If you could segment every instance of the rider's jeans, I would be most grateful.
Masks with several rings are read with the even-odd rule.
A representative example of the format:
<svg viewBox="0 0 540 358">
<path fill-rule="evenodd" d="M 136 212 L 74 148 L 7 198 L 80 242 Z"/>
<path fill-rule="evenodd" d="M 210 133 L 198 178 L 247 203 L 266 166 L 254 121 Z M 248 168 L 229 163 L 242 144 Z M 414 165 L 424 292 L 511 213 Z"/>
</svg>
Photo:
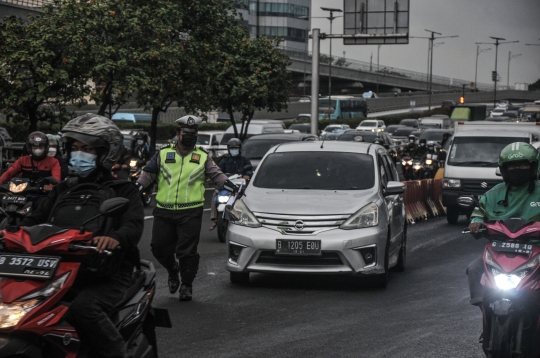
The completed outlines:
<svg viewBox="0 0 540 358">
<path fill-rule="evenodd" d="M 131 286 L 132 274 L 133 267 L 129 269 L 123 268 L 106 280 L 89 284 L 84 284 L 69 308 L 68 315 L 68 320 L 76 329 L 81 339 L 81 341 L 89 350 L 89 357 L 96 358 L 122 358 L 126 357 L 125 341 L 115 326 L 109 318 L 108 314 L 122 299 L 125 291 Z"/>
<path fill-rule="evenodd" d="M 470 263 L 466 271 L 468 277 L 470 292 L 470 303 L 473 305 L 481 305 L 483 300 L 483 288 L 481 284 L 481 278 L 485 270 L 484 265 L 483 258 L 479 257 Z"/>
</svg>

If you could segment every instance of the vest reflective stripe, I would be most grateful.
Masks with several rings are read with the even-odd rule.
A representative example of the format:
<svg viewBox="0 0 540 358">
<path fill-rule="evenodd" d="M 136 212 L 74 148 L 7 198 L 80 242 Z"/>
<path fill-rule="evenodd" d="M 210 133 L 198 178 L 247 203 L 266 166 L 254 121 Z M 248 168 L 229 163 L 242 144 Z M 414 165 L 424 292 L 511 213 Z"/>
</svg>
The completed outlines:
<svg viewBox="0 0 540 358">
<path fill-rule="evenodd" d="M 205 177 L 205 163 L 207 159 L 207 153 L 202 150 L 198 147 L 192 152 L 184 157 L 180 156 L 171 144 L 171 147 L 165 148 L 160 151 L 160 169 L 158 177 L 158 191 L 156 197 L 157 207 L 165 209 L 176 210 L 181 210 L 199 207 L 204 205 L 204 199 L 205 189 L 204 185 Z M 167 162 L 167 156 L 174 157 L 175 162 Z M 194 156 L 199 156 L 198 164 L 193 160 Z"/>
</svg>

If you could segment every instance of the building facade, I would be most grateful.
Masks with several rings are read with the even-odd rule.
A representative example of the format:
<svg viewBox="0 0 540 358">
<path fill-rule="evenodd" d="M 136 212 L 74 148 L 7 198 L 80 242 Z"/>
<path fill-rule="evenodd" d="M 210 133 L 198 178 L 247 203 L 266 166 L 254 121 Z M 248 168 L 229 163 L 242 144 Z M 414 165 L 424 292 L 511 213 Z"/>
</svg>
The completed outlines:
<svg viewBox="0 0 540 358">
<path fill-rule="evenodd" d="M 244 25 L 248 27 L 252 37 L 265 35 L 269 38 L 281 37 L 284 40 L 280 46 L 289 51 L 301 52 L 303 53 L 307 52 L 309 31 L 311 26 L 310 13 L 311 0 L 236 0 L 236 6 L 239 13 L 242 14 Z"/>
</svg>

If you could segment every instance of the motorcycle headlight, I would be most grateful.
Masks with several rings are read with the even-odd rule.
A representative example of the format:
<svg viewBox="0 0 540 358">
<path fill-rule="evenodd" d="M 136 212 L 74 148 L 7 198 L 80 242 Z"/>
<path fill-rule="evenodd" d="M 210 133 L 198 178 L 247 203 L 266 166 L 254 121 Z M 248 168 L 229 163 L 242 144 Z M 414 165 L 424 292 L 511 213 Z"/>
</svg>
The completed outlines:
<svg viewBox="0 0 540 358">
<path fill-rule="evenodd" d="M 226 196 L 219 195 L 218 198 L 218 202 L 221 203 L 227 203 L 230 197 L 230 195 Z"/>
<path fill-rule="evenodd" d="M 433 162 L 431 159 L 426 159 L 426 165 L 431 165 Z"/>
<path fill-rule="evenodd" d="M 417 163 L 415 165 L 414 163 L 414 168 L 415 170 L 419 170 L 421 167 L 421 165 Z"/>
<path fill-rule="evenodd" d="M 378 206 L 374 203 L 369 203 L 354 214 L 349 217 L 339 228 L 347 230 L 378 226 Z"/>
<path fill-rule="evenodd" d="M 412 162 L 414 161 L 411 160 L 407 161 L 408 166 L 409 165 L 412 165 L 414 163 Z"/>
<path fill-rule="evenodd" d="M 32 299 L 24 301 L 23 300 L 9 303 L 0 302 L 0 330 L 10 329 L 16 326 L 19 322 L 27 313 L 31 309 L 40 303 L 40 301 L 36 299 Z"/>
<path fill-rule="evenodd" d="M 28 184 L 26 181 L 26 183 L 16 184 L 12 182 L 10 182 L 9 187 L 9 191 L 13 193 L 18 193 L 22 192 L 27 188 Z"/>
<path fill-rule="evenodd" d="M 135 167 L 137 166 L 137 160 L 130 160 L 130 167 L 134 168 Z"/>
<path fill-rule="evenodd" d="M 404 166 L 408 164 L 407 163 L 406 161 L 402 161 L 402 165 Z"/>
<path fill-rule="evenodd" d="M 515 289 L 526 274 L 517 275 L 515 274 L 510 274 L 502 273 L 495 269 L 492 269 L 492 271 L 496 284 L 499 289 L 506 290 Z"/>
<path fill-rule="evenodd" d="M 250 227 L 254 227 L 254 228 L 263 226 L 248 208 L 242 200 L 238 200 L 234 205 L 233 209 L 237 214 L 239 221 L 233 222 L 235 224 Z"/>
</svg>

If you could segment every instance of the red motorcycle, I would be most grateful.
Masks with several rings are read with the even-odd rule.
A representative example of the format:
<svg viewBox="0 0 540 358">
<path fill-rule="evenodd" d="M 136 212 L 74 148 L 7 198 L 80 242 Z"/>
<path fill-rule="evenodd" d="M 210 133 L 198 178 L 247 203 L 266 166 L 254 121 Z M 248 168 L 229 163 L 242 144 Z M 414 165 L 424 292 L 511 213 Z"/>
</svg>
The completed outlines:
<svg viewBox="0 0 540 358">
<path fill-rule="evenodd" d="M 96 249 L 92 244 L 93 233 L 84 230 L 84 224 L 101 216 L 115 216 L 122 212 L 129 204 L 129 200 L 122 198 L 105 200 L 100 208 L 100 214 L 86 221 L 80 229 L 66 229 L 47 224 L 28 227 L 9 227 L 0 241 L 0 353 L 1 358 L 13 357 L 22 358 L 44 357 L 51 358 L 64 358 L 87 357 L 87 353 L 81 347 L 77 332 L 65 319 L 72 295 L 69 294 L 81 267 L 81 262 Z M 122 334 L 126 342 L 126 348 L 130 356 L 140 358 L 158 357 L 155 327 L 172 327 L 167 310 L 153 308 L 152 303 L 155 292 L 155 271 L 153 263 L 141 259 L 140 266 L 133 272 L 133 283 L 121 302 L 117 304 L 110 316 Z M 108 250 L 104 255 L 113 255 Z"/>
<path fill-rule="evenodd" d="M 518 218 L 505 219 L 505 220 L 485 222 L 480 234 L 473 234 L 477 237 L 482 236 L 488 239 L 483 255 L 485 272 L 481 280 L 483 287 L 483 303 L 481 307 L 483 314 L 483 348 L 487 357 L 539 357 L 540 351 L 540 222 L 532 222 Z M 471 233 L 466 228 L 463 233 Z"/>
</svg>

